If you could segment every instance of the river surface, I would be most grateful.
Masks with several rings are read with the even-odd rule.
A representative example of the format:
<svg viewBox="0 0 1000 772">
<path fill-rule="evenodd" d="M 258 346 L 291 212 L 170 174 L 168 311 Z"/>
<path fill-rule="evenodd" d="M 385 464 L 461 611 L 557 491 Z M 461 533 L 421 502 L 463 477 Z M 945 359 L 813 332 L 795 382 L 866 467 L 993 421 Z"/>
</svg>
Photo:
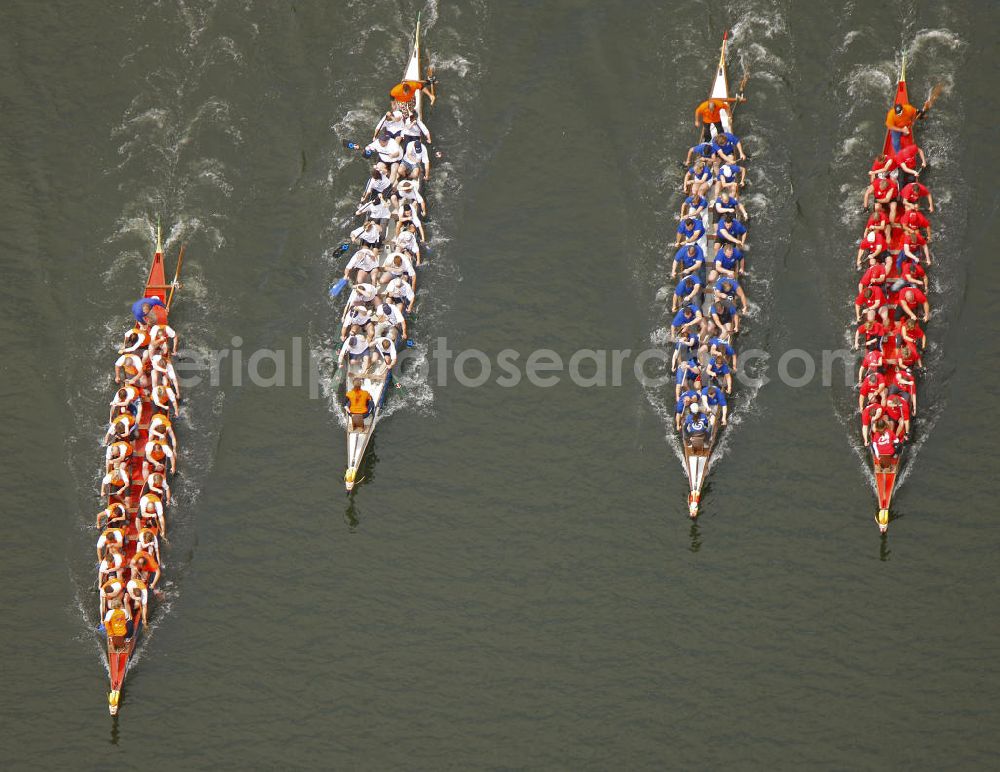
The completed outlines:
<svg viewBox="0 0 1000 772">
<path fill-rule="evenodd" d="M 0 340 L 2 344 L 2 656 L 0 767 L 150 768 L 996 769 L 1000 690 L 996 414 L 997 313 L 995 101 L 997 5 L 988 2 L 876 3 L 486 1 L 6 2 L 0 10 Z M 567 361 L 579 349 L 641 351 L 662 340 L 665 264 L 694 104 L 705 97 L 724 30 L 731 29 L 731 81 L 751 75 L 736 124 L 750 155 L 751 312 L 742 341 L 770 383 L 742 391 L 696 526 L 685 515 L 686 483 L 670 439 L 669 398 L 626 373 L 619 386 L 520 385 L 443 383 L 427 365 L 440 336 L 452 351 L 553 351 Z M 904 50 L 914 102 L 942 81 L 946 91 L 921 129 L 936 200 L 933 318 L 919 432 L 887 540 L 876 534 L 874 493 L 858 447 L 842 366 L 795 388 L 778 376 L 781 356 L 797 348 L 816 361 L 848 340 L 861 190 Z M 430 194 L 433 257 L 421 274 L 413 373 L 391 397 L 355 496 L 343 495 L 344 446 L 329 363 L 292 374 L 292 350 L 308 361 L 337 343 L 337 308 L 326 295 L 342 264 L 336 253 L 366 171 L 340 140 L 366 138 L 402 68 L 418 10 L 441 93 L 427 119 L 440 152 Z M 159 216 L 171 263 L 181 243 L 188 246 L 173 318 L 192 360 L 228 348 L 218 379 L 189 387 L 178 426 L 182 450 L 165 567 L 166 593 L 130 672 L 117 723 L 105 711 L 106 671 L 97 635 L 92 543 L 113 352 L 146 272 Z M 247 362 L 263 348 L 288 353 L 278 384 L 251 383 Z"/>
</svg>

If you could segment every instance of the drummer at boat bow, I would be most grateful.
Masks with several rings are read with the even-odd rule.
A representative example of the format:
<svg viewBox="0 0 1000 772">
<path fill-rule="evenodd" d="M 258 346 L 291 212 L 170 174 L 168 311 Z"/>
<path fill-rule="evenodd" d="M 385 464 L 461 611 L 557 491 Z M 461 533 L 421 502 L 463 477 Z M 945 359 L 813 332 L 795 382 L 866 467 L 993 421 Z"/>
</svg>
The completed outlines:
<svg viewBox="0 0 1000 772">
<path fill-rule="evenodd" d="M 356 377 L 353 381 L 353 388 L 345 393 L 344 405 L 350 416 L 352 430 L 361 431 L 365 428 L 365 418 L 373 411 L 374 403 L 371 394 L 362 387 L 363 381 Z"/>
</svg>

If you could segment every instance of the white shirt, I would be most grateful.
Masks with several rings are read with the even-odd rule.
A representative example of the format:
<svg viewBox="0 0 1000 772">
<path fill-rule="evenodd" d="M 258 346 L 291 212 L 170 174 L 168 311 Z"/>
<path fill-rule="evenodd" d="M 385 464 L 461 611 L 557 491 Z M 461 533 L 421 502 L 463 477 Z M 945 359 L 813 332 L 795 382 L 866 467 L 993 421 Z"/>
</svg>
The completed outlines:
<svg viewBox="0 0 1000 772">
<path fill-rule="evenodd" d="M 394 252 L 386 257 L 382 265 L 384 269 L 389 271 L 395 278 L 404 275 L 415 276 L 415 271 L 410 260 L 405 254 L 398 252 Z M 397 267 L 394 263 L 396 257 L 401 258 L 401 265 Z"/>
<path fill-rule="evenodd" d="M 371 318 L 371 313 L 367 307 L 360 305 L 349 307 L 344 319 L 344 325 L 349 326 L 354 325 L 363 326 L 368 323 Z"/>
<path fill-rule="evenodd" d="M 123 546 L 124 542 L 124 538 L 121 529 L 106 529 L 101 535 L 97 543 L 96 548 L 99 552 L 106 544 L 111 543 Z"/>
<path fill-rule="evenodd" d="M 381 230 L 378 225 L 373 223 L 368 229 L 363 225 L 351 231 L 350 236 L 352 240 L 359 238 L 368 244 L 373 245 L 379 241 L 381 234 Z"/>
<path fill-rule="evenodd" d="M 156 354 L 151 357 L 151 366 L 158 372 L 170 375 L 172 372 L 172 366 L 168 358 L 161 354 Z"/>
<path fill-rule="evenodd" d="M 147 493 L 140 498 L 138 510 L 140 517 L 153 517 L 154 513 L 147 513 L 147 505 L 150 503 L 154 503 L 155 516 L 163 516 L 163 506 L 157 495 L 154 499 L 155 494 L 152 495 Z"/>
<path fill-rule="evenodd" d="M 355 268 L 369 272 L 378 265 L 377 258 L 372 250 L 365 248 L 361 248 L 353 255 L 347 265 L 345 270 L 349 271 Z"/>
<path fill-rule="evenodd" d="M 403 318 L 396 306 L 390 303 L 384 303 L 376 308 L 372 317 L 378 322 L 385 321 L 394 326 L 402 325 Z"/>
<path fill-rule="evenodd" d="M 418 208 L 414 205 L 409 207 L 409 214 L 403 219 L 406 212 L 402 204 L 397 211 L 397 218 L 406 223 L 412 222 L 419 228 L 421 224 Z"/>
<path fill-rule="evenodd" d="M 419 119 L 414 118 L 413 120 L 406 122 L 405 126 L 403 130 L 403 135 L 407 137 L 418 137 L 422 136 L 429 139 L 430 135 L 428 129 Z"/>
<path fill-rule="evenodd" d="M 165 336 L 169 339 L 172 340 L 176 338 L 176 333 L 169 325 L 163 324 L 157 324 L 152 327 L 151 332 L 151 339 L 155 341 L 159 336 Z"/>
<path fill-rule="evenodd" d="M 147 603 L 148 600 L 146 583 L 131 578 L 126 585 L 126 592 L 135 599 L 138 599 L 144 607 Z"/>
<path fill-rule="evenodd" d="M 418 204 L 424 204 L 424 200 L 416 186 L 414 186 L 407 190 L 399 189 L 397 192 L 400 199 L 404 201 L 417 203 Z"/>
<path fill-rule="evenodd" d="M 387 337 L 379 337 L 374 340 L 372 348 L 375 350 L 385 364 L 391 369 L 395 364 L 397 356 L 395 345 L 391 339 Z M 389 345 L 383 349 L 383 341 Z M 385 360 L 388 356 L 388 361 Z"/>
<path fill-rule="evenodd" d="M 386 291 L 389 296 L 396 298 L 404 298 L 408 304 L 414 299 L 414 294 L 409 283 L 401 278 L 394 278 L 387 286 Z"/>
<path fill-rule="evenodd" d="M 422 164 L 426 167 L 428 160 L 427 147 L 422 145 L 419 153 L 416 152 L 414 148 L 414 143 L 408 144 L 408 146 L 404 154 L 404 161 L 412 165 Z"/>
<path fill-rule="evenodd" d="M 369 283 L 360 283 L 354 285 L 350 296 L 347 305 L 350 306 L 360 303 L 367 303 L 374 299 L 377 293 L 375 286 Z"/>
<path fill-rule="evenodd" d="M 124 559 L 123 555 L 119 553 L 111 553 L 103 559 L 100 565 L 99 571 L 101 575 L 106 574 L 111 571 L 118 571 L 123 567 Z"/>
<path fill-rule="evenodd" d="M 343 343 L 340 353 L 341 359 L 345 353 L 355 356 L 361 355 L 368 351 L 369 346 L 366 337 L 360 336 L 349 336 L 347 340 Z M 352 346 L 351 341 L 352 337 L 356 340 Z"/>
<path fill-rule="evenodd" d="M 158 399 L 158 395 L 162 392 L 158 389 L 154 389 L 151 394 L 151 398 L 155 405 L 165 410 L 169 410 L 172 403 L 176 400 L 176 396 L 173 390 L 169 386 L 161 387 L 165 393 L 166 403 L 161 403 Z"/>
<path fill-rule="evenodd" d="M 115 364 L 116 367 L 130 367 L 137 371 L 137 372 L 142 370 L 142 361 L 140 357 L 135 354 L 123 354 L 118 359 Z"/>
<path fill-rule="evenodd" d="M 403 152 L 398 142 L 393 137 L 383 145 L 377 140 L 369 144 L 365 149 L 377 153 L 381 161 L 388 164 L 396 163 L 402 158 Z"/>
<path fill-rule="evenodd" d="M 405 126 L 405 122 L 402 118 L 398 119 L 390 118 L 384 119 L 380 128 L 389 134 L 401 134 Z"/>
<path fill-rule="evenodd" d="M 365 203 L 357 210 L 356 214 L 362 214 L 368 212 L 369 219 L 387 219 L 391 216 L 391 211 L 388 204 L 384 200 L 380 203 L 377 199 Z"/>
<path fill-rule="evenodd" d="M 409 251 L 414 254 L 419 254 L 419 243 L 416 234 L 412 233 L 408 230 L 402 230 L 395 239 L 395 244 L 397 248 Z"/>
<path fill-rule="evenodd" d="M 102 489 L 104 486 L 115 487 L 123 487 L 114 481 L 114 479 L 118 474 L 124 482 L 124 487 L 128 486 L 130 481 L 127 473 L 125 469 L 122 467 L 107 473 L 102 480 Z"/>
<path fill-rule="evenodd" d="M 128 405 L 135 401 L 138 397 L 138 390 L 128 384 L 122 387 L 126 390 L 126 395 L 124 399 L 120 400 L 118 396 L 118 392 L 115 393 L 115 397 L 109 404 L 116 407 L 123 407 Z"/>
<path fill-rule="evenodd" d="M 148 460 L 152 461 L 155 463 L 162 463 L 168 459 L 172 459 L 174 455 L 170 446 L 165 443 L 156 440 L 152 440 L 147 442 L 144 448 L 144 454 Z M 158 462 L 153 461 L 151 451 L 159 447 L 164 453 L 164 459 Z"/>
</svg>

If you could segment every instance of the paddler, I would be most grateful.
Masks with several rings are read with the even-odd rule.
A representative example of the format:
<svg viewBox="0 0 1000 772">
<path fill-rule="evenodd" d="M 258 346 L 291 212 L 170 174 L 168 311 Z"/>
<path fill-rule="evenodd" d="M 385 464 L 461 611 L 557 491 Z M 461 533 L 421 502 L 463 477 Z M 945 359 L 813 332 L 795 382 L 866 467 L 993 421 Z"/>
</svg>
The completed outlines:
<svg viewBox="0 0 1000 772">
<path fill-rule="evenodd" d="M 127 411 L 138 419 L 142 403 L 140 394 L 138 389 L 131 385 L 127 384 L 117 390 L 112 400 L 109 404 L 110 408 L 109 421 L 112 421 L 117 414 Z"/>
<path fill-rule="evenodd" d="M 915 321 L 918 319 L 916 312 L 922 309 L 923 313 L 923 320 L 925 321 L 929 318 L 930 312 L 929 302 L 923 291 L 917 287 L 908 287 L 899 292 L 899 306 L 908 317 Z"/>
<path fill-rule="evenodd" d="M 365 337 L 357 334 L 354 334 L 347 337 L 342 345 L 338 359 L 338 367 L 342 367 L 346 357 L 349 363 L 348 367 L 357 371 L 362 372 L 366 371 L 368 367 L 370 358 L 369 343 Z"/>
<path fill-rule="evenodd" d="M 732 372 L 724 356 L 720 354 L 710 360 L 706 366 L 705 371 L 713 383 L 718 384 L 724 384 L 724 389 L 726 394 L 732 394 Z"/>
<path fill-rule="evenodd" d="M 170 504 L 171 500 L 171 492 L 169 484 L 164 474 L 160 472 L 152 472 L 146 477 L 140 492 L 140 496 L 145 496 L 147 493 L 154 494 L 160 499 L 162 503 Z M 140 509 L 142 508 L 143 502 L 140 497 Z M 162 505 L 161 510 L 162 515 Z"/>
<path fill-rule="evenodd" d="M 154 388 L 161 384 L 173 389 L 176 398 L 180 399 L 180 392 L 179 385 L 175 370 L 169 358 L 165 354 L 158 353 L 152 355 L 150 359 L 152 380 L 152 384 Z"/>
<path fill-rule="evenodd" d="M 174 329 L 165 322 L 154 325 L 151 329 L 150 333 L 151 341 L 151 346 L 156 347 L 164 345 L 169 346 L 171 353 L 176 355 L 178 347 L 178 338 Z"/>
<path fill-rule="evenodd" d="M 702 402 L 708 406 L 708 410 L 714 414 L 719 415 L 721 410 L 721 426 L 727 426 L 728 407 L 726 396 L 722 389 L 712 383 L 701 390 Z"/>
<path fill-rule="evenodd" d="M 153 554 L 158 563 L 162 566 L 159 547 L 158 534 L 159 532 L 157 528 L 145 527 L 141 527 L 137 534 L 137 549 L 145 551 Z"/>
<path fill-rule="evenodd" d="M 137 326 L 128 330 L 125 335 L 122 347 L 118 349 L 118 354 L 133 353 L 150 344 L 151 337 L 150 333 Z"/>
<path fill-rule="evenodd" d="M 98 513 L 95 520 L 95 525 L 99 528 L 103 529 L 111 527 L 123 527 L 127 522 L 127 510 L 124 504 L 119 502 L 112 502 Z"/>
<path fill-rule="evenodd" d="M 928 212 L 934 213 L 934 206 L 932 194 L 928 188 L 918 182 L 914 181 L 905 185 L 900 192 L 900 196 L 907 211 L 909 211 L 920 208 L 920 199 L 926 196 L 928 203 Z"/>
<path fill-rule="evenodd" d="M 381 362 L 384 367 L 381 374 L 378 378 L 381 380 L 385 380 L 391 370 L 395 365 L 397 360 L 397 354 L 394 342 L 388 337 L 380 337 L 373 341 L 372 349 L 377 360 Z"/>
<path fill-rule="evenodd" d="M 121 550 L 114 545 L 109 545 L 105 552 L 99 566 L 99 582 L 102 584 L 110 578 L 116 577 L 120 575 L 124 568 L 124 556 Z"/>
<path fill-rule="evenodd" d="M 383 236 L 381 227 L 375 222 L 367 219 L 363 224 L 349 233 L 351 242 L 356 244 L 361 243 L 366 245 L 370 248 L 377 248 L 381 246 Z"/>
<path fill-rule="evenodd" d="M 382 265 L 382 270 L 380 273 L 378 281 L 380 285 L 388 285 L 393 279 L 401 277 L 410 283 L 412 290 L 416 291 L 416 273 L 414 268 L 408 257 L 404 254 L 399 252 L 394 252 L 388 255 Z"/>
<path fill-rule="evenodd" d="M 173 430 L 171 421 L 165 413 L 156 413 L 151 417 L 148 429 L 149 437 L 163 442 L 168 442 L 171 448 L 176 448 L 176 436 Z"/>
<path fill-rule="evenodd" d="M 152 314 L 152 309 L 158 307 L 165 308 L 164 303 L 156 296 L 152 297 L 141 298 L 133 303 L 131 309 L 133 316 L 138 324 L 150 327 L 158 322 L 156 315 Z"/>
<path fill-rule="evenodd" d="M 362 431 L 365 427 L 365 419 L 373 410 L 374 402 L 370 393 L 361 387 L 363 382 L 360 378 L 354 378 L 353 383 L 353 388 L 345 393 L 344 405 L 348 412 L 351 419 L 351 426 L 354 431 Z"/>
<path fill-rule="evenodd" d="M 145 478 L 152 471 L 161 472 L 165 470 L 167 460 L 169 459 L 171 474 L 176 473 L 176 465 L 177 457 L 175 452 L 169 445 L 162 441 L 154 439 L 150 439 L 145 445 L 144 450 L 143 477 Z"/>
<path fill-rule="evenodd" d="M 403 156 L 403 151 L 400 145 L 396 140 L 382 131 L 375 140 L 365 147 L 364 152 L 366 157 L 376 155 L 381 163 L 385 164 L 389 171 L 390 181 L 395 182 L 398 170 L 398 166 Z"/>
<path fill-rule="evenodd" d="M 141 578 L 133 577 L 126 583 L 126 592 L 129 598 L 141 611 L 141 620 L 144 625 L 148 624 L 148 589 L 146 584 Z"/>
<path fill-rule="evenodd" d="M 729 132 L 719 132 L 713 137 L 712 142 L 714 159 L 721 164 L 736 164 L 738 161 L 747 160 L 739 137 Z"/>
<path fill-rule="evenodd" d="M 142 383 L 144 372 L 144 367 L 142 357 L 135 353 L 127 353 L 121 355 L 116 361 L 114 366 L 115 376 L 115 382 L 120 384 L 124 381 L 126 384 L 135 386 Z"/>
<path fill-rule="evenodd" d="M 97 559 L 100 561 L 105 557 L 105 550 L 113 547 L 122 553 L 125 548 L 125 531 L 124 527 L 109 527 L 103 530 L 96 544 Z"/>
<path fill-rule="evenodd" d="M 415 295 L 409 281 L 402 277 L 398 277 L 391 280 L 385 287 L 385 296 L 390 303 L 394 303 L 401 312 L 411 313 L 415 300 Z"/>
<path fill-rule="evenodd" d="M 137 530 L 153 527 L 157 528 L 157 532 L 165 537 L 165 524 L 163 504 L 159 494 L 147 491 L 140 499 L 137 514 Z"/>
<path fill-rule="evenodd" d="M 149 589 L 155 590 L 157 584 L 160 578 L 161 573 L 159 565 L 155 558 L 149 552 L 141 551 L 136 552 L 129 563 L 133 579 L 137 577 L 145 583 Z"/>
<path fill-rule="evenodd" d="M 130 481 L 127 472 L 123 464 L 118 464 L 108 471 L 102 480 L 100 496 L 124 497 L 129 489 Z"/>
<path fill-rule="evenodd" d="M 417 179 L 422 174 L 424 181 L 428 180 L 431 166 L 430 158 L 426 146 L 416 139 L 407 145 L 400 163 L 399 175 L 407 179 Z"/>
<path fill-rule="evenodd" d="M 901 104 L 896 104 L 888 111 L 885 124 L 890 133 L 891 143 L 894 153 L 901 151 L 902 137 L 911 135 L 913 124 L 917 118 L 924 118 L 924 110 L 918 110 L 908 102 Z"/>
<path fill-rule="evenodd" d="M 154 405 L 162 411 L 168 413 L 172 409 L 175 416 L 179 413 L 177 397 L 172 388 L 163 384 L 155 386 L 151 391 L 150 397 Z"/>
<path fill-rule="evenodd" d="M 374 280 L 374 273 L 379 265 L 379 252 L 377 248 L 373 249 L 365 246 L 357 250 L 345 266 L 343 277 L 355 284 L 368 282 Z"/>
<path fill-rule="evenodd" d="M 863 208 L 867 210 L 870 199 L 888 208 L 888 217 L 890 222 L 896 221 L 896 200 L 899 193 L 898 184 L 890 178 L 876 176 L 865 190 L 863 197 Z"/>
<path fill-rule="evenodd" d="M 883 416 L 875 420 L 872 426 L 872 437 L 870 446 L 877 465 L 882 466 L 888 466 L 889 462 L 897 455 L 900 443 L 898 436 L 894 433 L 888 419 Z"/>
<path fill-rule="evenodd" d="M 132 628 L 131 621 L 131 610 L 125 600 L 125 582 L 119 578 L 112 578 L 100 584 L 100 615 L 110 635 L 121 636 L 131 635 Z M 116 611 L 124 615 L 128 625 L 128 630 L 113 630 L 109 623 Z"/>
<path fill-rule="evenodd" d="M 884 408 L 880 401 L 873 395 L 861 411 L 862 437 L 864 446 L 869 445 L 869 433 L 871 424 L 881 418 L 884 413 Z"/>
<path fill-rule="evenodd" d="M 108 445 L 106 451 L 106 471 L 109 471 L 118 465 L 126 463 L 131 457 L 133 450 L 131 445 L 128 441 L 119 440 Z"/>
<path fill-rule="evenodd" d="M 885 413 L 896 425 L 896 432 L 897 436 L 904 440 L 908 440 L 910 431 L 910 418 L 911 412 L 909 402 L 897 393 L 889 395 L 885 401 Z"/>
<path fill-rule="evenodd" d="M 694 122 L 695 128 L 702 127 L 702 141 L 709 142 L 712 138 L 710 126 L 714 125 L 717 132 L 724 133 L 724 128 L 721 115 L 722 110 L 727 109 L 729 105 L 738 102 L 738 98 L 722 98 L 714 97 L 699 104 L 694 110 Z"/>
</svg>

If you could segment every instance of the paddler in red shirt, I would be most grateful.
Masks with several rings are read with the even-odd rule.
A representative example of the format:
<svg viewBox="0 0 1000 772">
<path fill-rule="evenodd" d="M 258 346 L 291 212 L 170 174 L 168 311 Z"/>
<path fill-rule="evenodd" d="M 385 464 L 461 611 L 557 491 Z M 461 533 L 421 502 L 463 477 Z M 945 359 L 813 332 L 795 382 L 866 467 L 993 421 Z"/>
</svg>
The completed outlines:
<svg viewBox="0 0 1000 772">
<path fill-rule="evenodd" d="M 883 407 L 879 401 L 873 397 L 861 411 L 861 419 L 863 443 L 867 446 L 869 443 L 869 428 L 872 423 L 882 417 L 884 413 Z"/>
<path fill-rule="evenodd" d="M 893 374 L 891 382 L 888 386 L 887 393 L 896 394 L 905 393 L 909 400 L 911 408 L 911 415 L 916 415 L 917 410 L 916 397 L 916 383 L 911 370 L 908 368 L 897 368 Z"/>
<path fill-rule="evenodd" d="M 854 350 L 858 349 L 861 336 L 864 336 L 866 349 L 878 346 L 885 332 L 883 325 L 879 322 L 875 311 L 867 311 L 865 315 L 865 321 L 858 325 L 855 335 L 854 342 Z"/>
<path fill-rule="evenodd" d="M 869 174 L 871 182 L 878 176 L 887 176 L 895 167 L 894 161 L 892 156 L 884 154 L 879 154 L 873 161 Z"/>
<path fill-rule="evenodd" d="M 897 455 L 900 443 L 899 439 L 893 431 L 889 421 L 883 417 L 875 420 L 872 426 L 872 434 L 871 449 L 876 463 L 880 466 L 888 466 L 889 462 Z"/>
<path fill-rule="evenodd" d="M 905 185 L 900 192 L 900 196 L 907 210 L 920 208 L 920 199 L 925 196 L 928 201 L 928 212 L 934 213 L 934 208 L 933 199 L 930 190 L 926 187 L 918 182 L 913 181 Z"/>
<path fill-rule="evenodd" d="M 866 223 L 866 230 L 873 228 L 883 233 L 886 238 L 889 236 L 890 224 L 889 218 L 884 206 L 878 203 L 875 203 L 873 210 Z"/>
<path fill-rule="evenodd" d="M 877 348 L 866 353 L 862 360 L 858 373 L 858 383 L 862 382 L 868 374 L 881 372 L 883 365 L 883 352 Z"/>
<path fill-rule="evenodd" d="M 862 258 L 867 257 L 870 261 L 876 260 L 886 252 L 887 246 L 886 238 L 884 234 L 873 225 L 867 229 L 859 244 L 859 248 L 856 259 L 856 267 L 859 271 L 862 267 Z"/>
<path fill-rule="evenodd" d="M 908 287 L 900 291 L 899 296 L 899 306 L 908 317 L 915 320 L 918 318 L 916 313 L 922 306 L 923 316 L 925 323 L 929 317 L 930 311 L 929 301 L 923 291 L 916 287 Z"/>
<path fill-rule="evenodd" d="M 910 431 L 910 408 L 908 403 L 898 394 L 891 394 L 886 399 L 884 407 L 884 414 L 895 423 L 896 435 L 901 439 L 908 440 Z"/>
<path fill-rule="evenodd" d="M 860 323 L 862 308 L 869 310 L 875 310 L 882 314 L 885 301 L 885 296 L 880 286 L 869 286 L 863 288 L 857 296 L 855 301 L 856 321 Z"/>
<path fill-rule="evenodd" d="M 863 200 L 863 208 L 867 210 L 870 196 L 876 202 L 888 207 L 889 215 L 889 220 L 895 220 L 896 204 L 896 199 L 899 193 L 898 187 L 895 181 L 890 178 L 882 177 L 875 177 L 872 182 L 865 190 Z"/>
<path fill-rule="evenodd" d="M 859 293 L 863 291 L 865 287 L 877 286 L 884 289 L 884 285 L 887 277 L 887 269 L 885 265 L 873 260 L 859 282 L 858 287 Z"/>
<path fill-rule="evenodd" d="M 916 208 L 912 208 L 904 212 L 899 219 L 899 224 L 903 227 L 919 231 L 922 229 L 926 232 L 923 234 L 928 242 L 931 240 L 931 227 L 930 222 L 923 212 Z"/>
<path fill-rule="evenodd" d="M 926 335 L 915 319 L 907 318 L 901 322 L 898 328 L 898 333 L 904 342 L 911 342 L 915 344 L 919 343 L 921 350 L 926 349 Z"/>
<path fill-rule="evenodd" d="M 887 390 L 887 382 L 885 376 L 880 373 L 871 373 L 861 382 L 858 406 L 860 410 L 866 402 L 873 397 L 881 401 L 884 397 Z"/>
</svg>

